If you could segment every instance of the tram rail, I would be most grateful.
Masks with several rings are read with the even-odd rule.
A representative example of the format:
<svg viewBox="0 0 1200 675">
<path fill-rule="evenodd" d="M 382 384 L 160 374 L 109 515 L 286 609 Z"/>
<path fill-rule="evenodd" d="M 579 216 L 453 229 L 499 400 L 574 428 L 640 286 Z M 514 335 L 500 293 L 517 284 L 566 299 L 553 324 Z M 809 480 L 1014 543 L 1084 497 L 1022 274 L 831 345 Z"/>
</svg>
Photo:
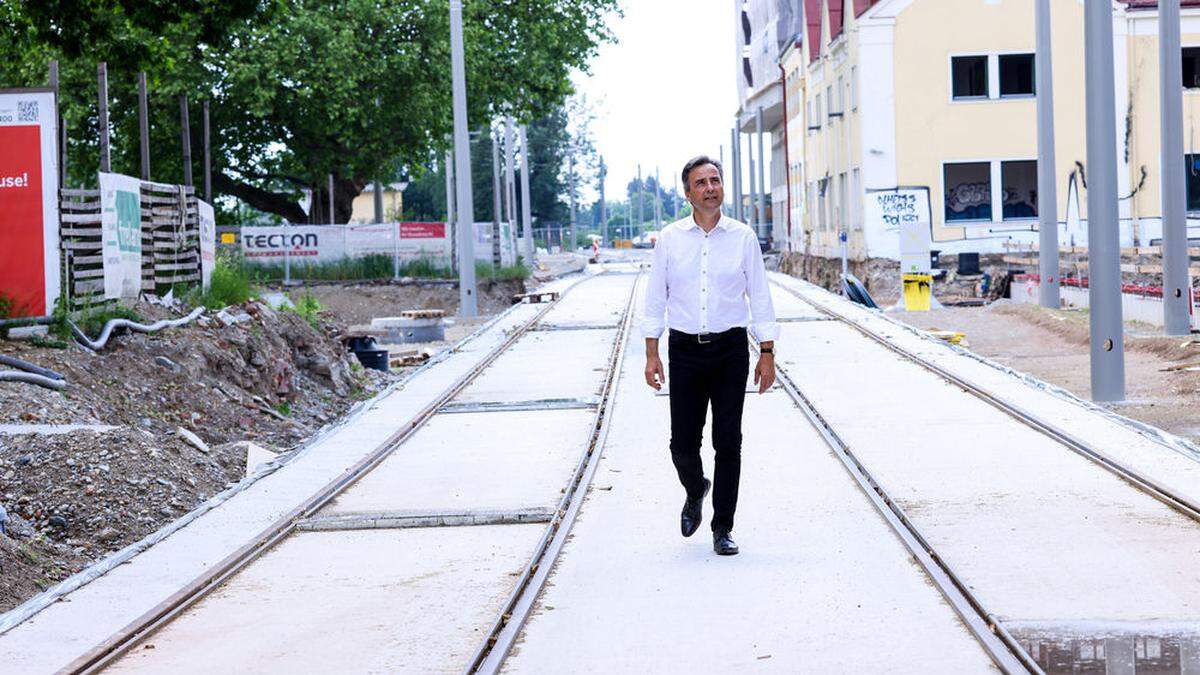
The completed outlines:
<svg viewBox="0 0 1200 675">
<path fill-rule="evenodd" d="M 545 304 L 529 319 L 512 331 L 477 364 L 462 375 L 368 454 L 298 506 L 281 517 L 241 547 L 208 569 L 168 598 L 63 668 L 63 673 L 96 673 L 113 664 L 281 542 L 297 531 L 324 507 L 379 466 L 525 335 L 530 332 L 575 289 L 591 279 L 585 279 L 572 285 L 552 301 Z M 553 521 L 524 578 L 538 569 L 537 562 L 545 552 L 551 536 L 561 521 L 562 505 L 558 515 Z M 599 430 L 599 424 L 580 467 L 585 467 Z M 581 472 L 577 470 L 572 478 L 570 494 L 580 484 Z M 626 326 L 631 302 L 627 303 L 621 326 Z M 610 393 L 612 375 L 610 371 L 604 391 Z M 597 408 L 597 419 L 603 419 L 604 404 Z M 619 355 L 620 349 L 614 346 L 614 354 Z M 619 346 L 621 336 L 613 343 Z"/>
</svg>

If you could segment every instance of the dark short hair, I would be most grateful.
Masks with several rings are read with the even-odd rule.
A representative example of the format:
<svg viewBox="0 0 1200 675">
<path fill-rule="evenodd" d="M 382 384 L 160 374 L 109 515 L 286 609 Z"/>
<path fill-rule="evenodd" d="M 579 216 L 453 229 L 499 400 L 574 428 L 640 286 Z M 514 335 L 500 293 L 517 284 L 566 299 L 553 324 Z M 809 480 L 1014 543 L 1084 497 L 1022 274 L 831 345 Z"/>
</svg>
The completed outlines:
<svg viewBox="0 0 1200 675">
<path fill-rule="evenodd" d="M 684 186 L 685 192 L 690 189 L 689 182 L 689 177 L 692 170 L 700 166 L 707 164 L 713 165 L 717 170 L 723 182 L 723 169 L 720 162 L 705 155 L 699 155 L 688 161 L 684 166 L 682 172 L 682 181 Z"/>
</svg>

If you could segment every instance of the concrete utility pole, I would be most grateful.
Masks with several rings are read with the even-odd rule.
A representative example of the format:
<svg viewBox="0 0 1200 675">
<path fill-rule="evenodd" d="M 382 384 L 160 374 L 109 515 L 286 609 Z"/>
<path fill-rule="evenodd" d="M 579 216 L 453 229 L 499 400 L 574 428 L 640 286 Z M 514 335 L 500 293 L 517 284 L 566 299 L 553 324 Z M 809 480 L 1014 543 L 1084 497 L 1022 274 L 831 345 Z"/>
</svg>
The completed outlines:
<svg viewBox="0 0 1200 675">
<path fill-rule="evenodd" d="M 453 81 L 454 141 L 456 159 L 455 168 L 457 186 L 458 236 L 460 295 L 460 316 L 473 317 L 478 315 L 474 266 L 473 200 L 470 181 L 471 176 L 465 77 L 465 62 L 463 48 L 462 21 L 462 0 L 449 0 Z"/>
<path fill-rule="evenodd" d="M 1050 0 L 1037 0 L 1036 10 L 1036 98 L 1038 129 L 1038 165 L 1039 263 L 1039 301 L 1043 307 L 1058 309 L 1060 304 L 1059 258 L 1057 220 L 1056 166 L 1051 47 L 1051 23 Z"/>
<path fill-rule="evenodd" d="M 384 219 L 383 192 L 383 185 L 378 179 L 374 181 L 373 190 L 374 222 L 377 224 L 383 223 Z"/>
<path fill-rule="evenodd" d="M 516 189 L 515 166 L 515 122 L 512 116 L 507 116 L 505 122 L 505 178 L 506 220 L 509 226 L 509 239 L 513 249 L 514 259 L 520 252 L 516 246 L 517 228 Z"/>
<path fill-rule="evenodd" d="M 502 266 L 500 228 L 502 204 L 501 196 L 500 161 L 498 138 L 489 132 L 489 137 L 492 149 L 492 167 L 493 183 L 492 187 L 493 199 L 492 242 L 492 256 L 493 268 L 497 269 Z"/>
<path fill-rule="evenodd" d="M 138 106 L 139 122 L 141 175 L 142 180 L 151 181 L 149 129 L 148 114 L 148 97 L 146 73 L 143 71 L 139 73 L 138 84 L 139 108 Z"/>
<path fill-rule="evenodd" d="M 759 205 L 757 221 L 759 237 L 765 237 L 769 234 L 767 218 L 767 198 L 769 189 L 769 183 L 764 149 L 763 111 L 760 106 L 756 111 L 756 128 L 758 148 L 758 169 Z"/>
<path fill-rule="evenodd" d="M 1091 383 L 1092 397 L 1094 401 L 1119 401 L 1125 398 L 1121 280 L 1119 262 L 1119 237 L 1115 102 L 1112 21 L 1112 6 L 1108 0 L 1090 0 L 1085 5 L 1086 152 L 1089 183 L 1087 192 L 1088 218 Z"/>
<path fill-rule="evenodd" d="M 568 156 L 569 169 L 568 174 L 569 188 L 570 220 L 568 246 L 566 250 L 574 252 L 577 246 L 577 231 L 576 190 L 574 164 L 574 156 L 573 151 Z"/>
<path fill-rule="evenodd" d="M 110 138 L 109 133 L 107 73 L 106 62 L 100 62 L 98 66 L 98 107 L 100 139 L 100 172 L 110 172 L 111 168 L 110 161 Z"/>
<path fill-rule="evenodd" d="M 449 239 L 451 252 L 451 269 L 456 272 L 458 268 L 457 262 L 458 258 L 455 233 L 457 220 L 455 214 L 453 155 L 449 149 L 445 154 L 443 167 L 445 176 L 446 208 L 446 235 Z"/>
<path fill-rule="evenodd" d="M 659 170 L 657 166 L 655 169 L 655 191 L 654 196 L 655 230 L 661 229 L 662 225 L 662 209 L 661 196 L 663 192 L 659 176 Z"/>
<path fill-rule="evenodd" d="M 606 192 L 605 187 L 607 171 L 607 167 L 601 155 L 599 167 L 599 216 L 601 229 L 602 243 L 605 247 L 609 244 L 608 231 L 608 220 L 606 204 Z"/>
<path fill-rule="evenodd" d="M 752 137 L 747 144 L 747 160 L 748 182 L 749 189 L 748 194 L 748 203 L 746 213 L 747 218 L 745 222 L 758 234 L 757 191 L 757 173 L 755 169 L 755 150 Z"/>
<path fill-rule="evenodd" d="M 189 187 L 194 185 L 193 179 L 190 129 L 190 125 L 188 112 L 188 100 L 186 95 L 180 95 L 179 100 L 180 105 L 181 135 L 181 142 L 184 184 Z"/>
<path fill-rule="evenodd" d="M 739 130 L 736 124 L 731 132 L 731 156 L 733 180 L 733 204 L 732 213 L 735 220 L 743 221 L 742 204 L 742 165 Z"/>
<path fill-rule="evenodd" d="M 1190 335 L 1191 284 L 1189 266 L 1186 214 L 1186 188 L 1184 166 L 1178 159 L 1183 155 L 1182 84 L 1180 0 L 1159 0 L 1160 95 L 1161 147 L 1160 157 L 1162 177 L 1161 192 L 1163 224 L 1162 249 L 1164 316 L 1164 331 L 1166 335 Z"/>
<path fill-rule="evenodd" d="M 203 181 L 205 200 L 212 204 L 211 160 L 211 147 L 210 116 L 209 101 L 202 102 L 203 168 L 204 174 Z"/>
<path fill-rule="evenodd" d="M 641 226 L 644 221 L 644 211 L 643 207 L 644 201 L 644 191 L 643 187 L 641 167 L 639 163 L 637 171 L 638 179 L 638 225 Z"/>
<path fill-rule="evenodd" d="M 532 266 L 535 261 L 535 250 L 532 226 L 530 187 L 530 180 L 531 166 L 528 148 L 527 132 L 525 126 L 521 126 L 519 130 L 519 139 L 521 147 L 522 159 L 521 186 L 522 223 L 525 240 L 525 258 L 528 265 Z"/>
</svg>

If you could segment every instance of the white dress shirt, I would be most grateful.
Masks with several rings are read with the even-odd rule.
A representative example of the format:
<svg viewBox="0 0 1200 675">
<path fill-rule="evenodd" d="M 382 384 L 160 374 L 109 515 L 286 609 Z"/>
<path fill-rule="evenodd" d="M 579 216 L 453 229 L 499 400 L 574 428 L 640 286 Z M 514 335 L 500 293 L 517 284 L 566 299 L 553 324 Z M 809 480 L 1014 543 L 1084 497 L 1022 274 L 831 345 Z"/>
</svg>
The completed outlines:
<svg viewBox="0 0 1200 675">
<path fill-rule="evenodd" d="M 662 229 L 656 243 L 650 277 L 645 299 L 642 326 L 644 338 L 660 338 L 665 327 L 692 334 L 722 332 L 735 327 L 752 327 L 758 341 L 774 341 L 779 334 L 758 240 L 753 230 L 743 223 L 723 216 L 709 233 L 705 233 L 690 216 Z"/>
</svg>

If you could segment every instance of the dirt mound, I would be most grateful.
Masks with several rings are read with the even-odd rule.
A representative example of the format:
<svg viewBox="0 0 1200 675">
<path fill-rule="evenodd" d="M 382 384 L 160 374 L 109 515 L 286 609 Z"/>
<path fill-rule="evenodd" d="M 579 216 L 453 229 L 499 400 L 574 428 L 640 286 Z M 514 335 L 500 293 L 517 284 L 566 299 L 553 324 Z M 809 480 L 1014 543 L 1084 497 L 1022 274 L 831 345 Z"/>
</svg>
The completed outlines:
<svg viewBox="0 0 1200 675">
<path fill-rule="evenodd" d="M 1086 346 L 1090 343 L 1089 314 L 1083 311 L 1051 311 L 1036 305 L 1022 303 L 1000 302 L 992 305 L 991 310 L 998 313 L 1016 317 L 1047 330 L 1075 345 Z M 1200 361 L 1200 342 L 1188 337 L 1167 337 L 1159 335 L 1144 335 L 1127 330 L 1124 339 L 1125 349 L 1155 355 L 1171 361 Z"/>
<path fill-rule="evenodd" d="M 91 353 L 74 345 L 63 349 L 0 340 L 0 352 L 62 372 L 69 384 L 62 393 L 24 384 L 0 383 L 0 425 L 106 425 L 115 429 L 48 434 L 45 429 L 11 429 L 0 435 L 0 503 L 8 512 L 16 539 L 0 537 L 0 612 L 98 558 L 139 539 L 181 515 L 244 475 L 244 455 L 225 444 L 246 439 L 277 450 L 291 447 L 397 377 L 361 370 L 335 339 L 338 326 L 314 326 L 296 312 L 278 311 L 251 301 L 183 327 L 153 334 L 117 334 L 103 352 Z M 161 308 L 139 306 L 142 317 L 165 313 Z"/>
</svg>

